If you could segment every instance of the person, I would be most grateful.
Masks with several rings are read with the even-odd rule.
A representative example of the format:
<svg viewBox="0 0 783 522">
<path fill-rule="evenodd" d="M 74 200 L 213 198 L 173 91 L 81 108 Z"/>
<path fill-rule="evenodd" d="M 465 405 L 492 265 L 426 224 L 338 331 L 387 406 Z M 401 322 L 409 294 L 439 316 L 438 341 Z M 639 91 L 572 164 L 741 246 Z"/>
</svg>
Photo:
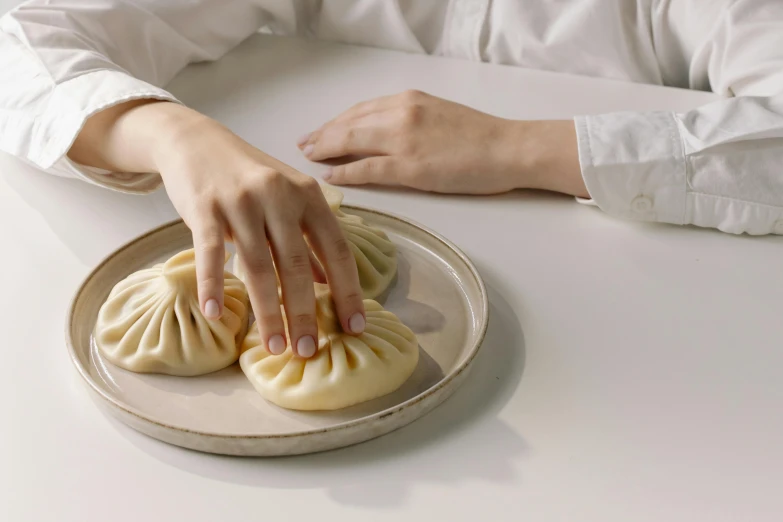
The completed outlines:
<svg viewBox="0 0 783 522">
<path fill-rule="evenodd" d="M 280 353 L 287 346 L 274 270 L 279 274 L 292 347 L 303 358 L 315 353 L 314 278 L 326 277 L 345 331 L 360 333 L 364 327 L 364 313 L 356 270 L 349 249 L 315 181 L 252 146 L 215 121 L 182 105 L 163 87 L 187 64 L 217 59 L 258 30 L 385 48 L 637 82 L 714 91 L 724 99 L 687 112 L 627 112 L 578 116 L 572 121 L 512 121 L 416 91 L 361 102 L 301 139 L 298 147 L 313 162 L 342 157 L 360 158 L 328 170 L 323 177 L 332 184 L 398 184 L 429 191 L 481 195 L 531 187 L 570 194 L 616 217 L 716 228 L 726 232 L 756 234 L 783 233 L 783 3 L 778 0 L 631 0 L 620 2 L 597 0 L 232 0 L 46 0 L 34 0 L 13 9 L 0 20 L 0 149 L 53 174 L 72 176 L 115 190 L 142 194 L 163 186 L 194 237 L 201 308 L 208 318 L 221 316 L 224 240 L 231 239 L 248 267 L 251 303 L 271 353 Z M 307 243 L 326 273 L 311 270 L 316 264 Z"/>
</svg>

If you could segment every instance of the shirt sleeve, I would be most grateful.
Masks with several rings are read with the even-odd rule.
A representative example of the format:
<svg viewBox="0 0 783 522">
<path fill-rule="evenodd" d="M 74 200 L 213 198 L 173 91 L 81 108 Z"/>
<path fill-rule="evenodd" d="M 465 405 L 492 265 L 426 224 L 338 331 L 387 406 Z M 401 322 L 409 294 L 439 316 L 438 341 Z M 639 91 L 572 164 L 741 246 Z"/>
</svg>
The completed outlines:
<svg viewBox="0 0 783 522">
<path fill-rule="evenodd" d="M 709 38 L 694 51 L 690 65 L 691 75 L 696 77 L 701 69 L 709 81 L 709 87 L 726 98 L 684 113 L 666 112 L 626 112 L 575 117 L 582 174 L 593 203 L 609 214 L 617 217 L 714 228 L 730 233 L 783 234 L 783 37 L 783 3 L 766 0 L 736 0 L 723 12 Z M 679 22 L 687 31 L 687 23 Z"/>
<path fill-rule="evenodd" d="M 176 98 L 162 88 L 189 63 L 217 59 L 268 22 L 272 15 L 260 1 L 177 0 L 139 1 L 109 0 L 36 0 L 27 2 L 0 18 L 0 149 L 53 174 L 78 178 L 116 190 L 137 193 L 151 192 L 162 184 L 158 174 L 119 173 L 90 168 L 71 161 L 66 154 L 86 121 L 91 115 L 118 103 L 139 98 L 152 98 L 177 102 Z M 279 16 L 290 10 L 289 2 L 277 2 Z"/>
</svg>

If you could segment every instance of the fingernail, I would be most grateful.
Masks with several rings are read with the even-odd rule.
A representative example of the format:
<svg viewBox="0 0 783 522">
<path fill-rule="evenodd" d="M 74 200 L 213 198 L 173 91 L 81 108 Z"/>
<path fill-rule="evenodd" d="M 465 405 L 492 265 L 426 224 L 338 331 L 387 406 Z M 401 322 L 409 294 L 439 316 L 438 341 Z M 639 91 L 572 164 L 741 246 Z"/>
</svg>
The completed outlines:
<svg viewBox="0 0 783 522">
<path fill-rule="evenodd" d="M 331 178 L 333 173 L 333 169 L 329 168 L 323 173 L 322 178 L 326 181 L 327 181 Z"/>
<path fill-rule="evenodd" d="M 363 333 L 366 325 L 365 317 L 360 313 L 356 313 L 350 317 L 349 322 L 349 327 L 352 333 L 359 334 Z"/>
<path fill-rule="evenodd" d="M 316 347 L 314 339 L 312 336 L 303 336 L 298 340 L 297 345 L 297 354 L 301 357 L 308 358 L 314 355 L 316 350 Z"/>
<path fill-rule="evenodd" d="M 308 157 L 312 154 L 314 147 L 312 144 L 308 144 L 303 150 L 303 154 Z"/>
<path fill-rule="evenodd" d="M 220 308 L 218 303 L 215 299 L 211 299 L 206 302 L 204 310 L 204 314 L 207 319 L 214 320 L 219 319 L 220 315 Z"/>
<path fill-rule="evenodd" d="M 283 353 L 286 348 L 286 344 L 285 340 L 282 335 L 277 334 L 271 337 L 268 341 L 268 346 L 269 352 L 275 355 L 279 355 Z"/>
<path fill-rule="evenodd" d="M 310 137 L 313 133 L 307 133 L 299 138 L 297 141 L 297 145 L 301 147 L 302 146 L 309 141 Z"/>
</svg>

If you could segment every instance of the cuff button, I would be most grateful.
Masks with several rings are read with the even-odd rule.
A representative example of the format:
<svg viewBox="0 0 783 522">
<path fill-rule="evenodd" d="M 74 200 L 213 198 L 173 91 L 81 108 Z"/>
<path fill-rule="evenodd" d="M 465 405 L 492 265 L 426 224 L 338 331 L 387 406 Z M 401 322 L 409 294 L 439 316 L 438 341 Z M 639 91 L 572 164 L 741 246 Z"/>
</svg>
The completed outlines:
<svg viewBox="0 0 783 522">
<path fill-rule="evenodd" d="M 637 196 L 631 203 L 631 207 L 634 212 L 641 213 L 645 213 L 651 211 L 653 207 L 653 203 L 651 199 L 645 196 Z"/>
</svg>

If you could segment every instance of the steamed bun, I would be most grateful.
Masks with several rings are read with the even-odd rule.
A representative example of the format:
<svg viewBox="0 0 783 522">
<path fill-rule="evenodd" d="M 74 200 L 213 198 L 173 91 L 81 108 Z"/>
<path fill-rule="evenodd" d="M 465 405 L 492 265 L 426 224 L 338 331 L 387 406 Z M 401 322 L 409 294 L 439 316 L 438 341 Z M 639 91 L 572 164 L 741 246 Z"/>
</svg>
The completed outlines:
<svg viewBox="0 0 783 522">
<path fill-rule="evenodd" d="M 195 376 L 219 370 L 235 362 L 239 355 L 239 347 L 247 328 L 249 309 L 248 295 L 243 283 L 228 272 L 224 273 L 224 311 L 220 320 L 208 321 L 201 313 L 198 298 L 194 251 L 190 249 L 177 254 L 164 263 L 133 273 L 114 287 L 99 312 L 94 334 L 96 345 L 105 358 L 114 364 L 130 371 L 144 373 L 158 373 L 181 376 Z"/>
<path fill-rule="evenodd" d="M 397 251 L 395 246 L 383 231 L 369 225 L 360 217 L 344 213 L 341 208 L 343 197 L 342 192 L 330 186 L 321 184 L 321 188 L 326 200 L 336 217 L 353 253 L 357 266 L 364 299 L 374 299 L 381 295 L 388 287 L 397 273 Z"/>
<path fill-rule="evenodd" d="M 387 289 L 397 273 L 397 251 L 394 244 L 383 231 L 369 225 L 360 217 L 344 213 L 340 208 L 344 196 L 341 191 L 325 185 L 320 185 L 326 200 L 336 217 L 339 225 L 352 251 L 357 267 L 364 299 L 375 299 Z M 246 273 L 240 257 L 235 255 L 233 270 L 234 274 L 247 283 Z"/>
<path fill-rule="evenodd" d="M 335 410 L 373 399 L 395 391 L 410 377 L 417 365 L 419 356 L 416 336 L 393 314 L 374 301 L 364 300 L 367 319 L 365 333 L 356 337 L 344 333 L 337 318 L 331 296 L 324 285 L 316 285 L 318 333 L 318 350 L 312 358 L 304 359 L 294 355 L 289 344 L 284 354 L 272 355 L 266 349 L 256 324 L 252 326 L 242 345 L 242 354 L 239 359 L 242 370 L 262 397 L 281 407 L 297 410 Z"/>
</svg>

